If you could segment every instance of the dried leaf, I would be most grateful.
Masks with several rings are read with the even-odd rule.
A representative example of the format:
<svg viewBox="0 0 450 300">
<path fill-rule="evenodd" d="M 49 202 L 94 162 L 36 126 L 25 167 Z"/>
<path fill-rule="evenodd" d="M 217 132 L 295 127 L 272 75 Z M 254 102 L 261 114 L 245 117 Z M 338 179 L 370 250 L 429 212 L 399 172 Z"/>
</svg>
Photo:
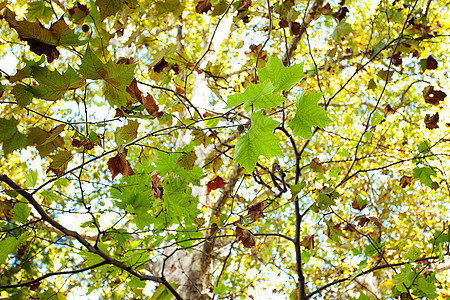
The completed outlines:
<svg viewBox="0 0 450 300">
<path fill-rule="evenodd" d="M 260 202 L 249 206 L 248 209 L 248 216 L 250 220 L 251 221 L 253 222 L 259 219 L 264 217 L 264 213 L 263 213 L 266 206 L 267 205 L 263 202 Z"/>
<path fill-rule="evenodd" d="M 290 28 L 291 32 L 294 35 L 298 35 L 296 36 L 300 35 L 301 30 L 301 26 L 300 23 L 296 22 L 291 22 Z"/>
<path fill-rule="evenodd" d="M 439 120 L 439 113 L 437 112 L 433 115 L 427 114 L 424 119 L 424 122 L 426 126 L 426 128 L 431 130 L 434 129 L 439 128 L 439 126 L 437 124 Z"/>
<path fill-rule="evenodd" d="M 279 25 L 280 28 L 287 28 L 289 26 L 289 22 L 285 19 L 281 19 L 283 20 L 280 20 L 278 25 Z"/>
<path fill-rule="evenodd" d="M 359 199 L 360 199 L 359 197 L 355 197 L 352 203 L 352 208 L 356 209 L 360 211 L 364 209 L 367 205 L 367 203 L 360 203 Z"/>
<path fill-rule="evenodd" d="M 398 66 L 402 65 L 402 63 L 401 52 L 399 52 L 395 53 L 392 57 L 392 64 L 396 66 Z"/>
<path fill-rule="evenodd" d="M 210 192 L 210 191 L 215 190 L 221 188 L 221 189 L 224 188 L 226 183 L 222 177 L 218 176 L 215 177 L 215 178 L 211 180 L 206 184 L 207 188 L 207 194 L 211 193 Z"/>
<path fill-rule="evenodd" d="M 149 114 L 155 117 L 160 118 L 163 114 L 163 112 L 158 112 L 159 108 L 159 107 L 154 99 L 152 95 L 148 94 L 145 98 L 142 94 L 142 93 L 138 87 L 136 78 L 135 80 L 134 78 L 130 85 L 126 88 L 127 93 L 133 98 L 137 99 L 145 108 Z"/>
<path fill-rule="evenodd" d="M 200 13 L 198 14 L 205 13 L 205 15 L 208 11 L 212 9 L 211 1 L 209 0 L 202 0 L 198 2 L 195 9 L 196 13 Z"/>
<path fill-rule="evenodd" d="M 116 107 L 115 112 L 116 112 L 114 118 L 119 117 L 126 117 L 124 113 L 121 109 L 117 108 Z"/>
<path fill-rule="evenodd" d="M 386 104 L 385 110 L 384 108 L 386 114 L 394 114 L 396 112 L 389 104 L 387 106 Z"/>
<path fill-rule="evenodd" d="M 135 174 L 131 167 L 130 163 L 127 160 L 124 153 L 118 153 L 117 155 L 109 159 L 107 163 L 108 167 L 108 168 L 112 174 L 112 180 L 120 173 L 125 177 L 130 176 Z"/>
<path fill-rule="evenodd" d="M 447 95 L 443 92 L 438 90 L 434 90 L 434 87 L 432 86 L 427 86 L 423 91 L 423 96 L 425 100 L 425 102 L 434 105 L 439 105 L 439 103 L 445 99 Z"/>
<path fill-rule="evenodd" d="M 347 222 L 345 226 L 344 225 L 343 230 L 345 230 L 349 232 L 357 232 L 357 231 L 354 225 L 351 224 Z"/>
<path fill-rule="evenodd" d="M 250 248 L 254 246 L 255 246 L 256 242 L 254 235 L 247 229 L 237 226 L 235 232 L 235 236 L 237 237 L 239 241 L 241 241 L 245 248 Z"/>
<path fill-rule="evenodd" d="M 380 227 L 382 226 L 381 222 L 377 219 L 379 218 L 373 217 L 368 217 L 369 220 L 377 226 Z"/>
<path fill-rule="evenodd" d="M 331 5 L 328 3 L 327 2 L 324 6 L 319 9 L 321 14 L 326 15 L 332 15 L 333 11 Z"/>
<path fill-rule="evenodd" d="M 152 195 L 155 199 L 162 198 L 163 196 L 163 188 L 161 185 L 161 180 L 159 177 L 160 173 L 158 173 L 155 171 L 154 170 L 151 174 L 151 189 Z"/>
<path fill-rule="evenodd" d="M 334 17 L 339 21 L 337 22 L 341 22 L 346 16 L 349 11 L 347 7 L 343 6 L 337 11 L 339 12 L 334 13 L 333 16 Z"/>
<path fill-rule="evenodd" d="M 402 188 L 404 188 L 412 183 L 412 176 L 403 176 L 400 180 L 400 184 Z"/>
<path fill-rule="evenodd" d="M 362 227 L 366 225 L 370 220 L 365 216 L 362 216 L 358 218 L 358 226 Z"/>
<path fill-rule="evenodd" d="M 438 65 L 437 61 L 430 55 L 426 60 L 426 69 L 432 70 L 437 69 Z"/>
<path fill-rule="evenodd" d="M 154 65 L 153 70 L 157 73 L 158 73 L 162 72 L 165 68 L 169 66 L 169 63 L 165 61 L 164 56 L 158 63 Z"/>
</svg>

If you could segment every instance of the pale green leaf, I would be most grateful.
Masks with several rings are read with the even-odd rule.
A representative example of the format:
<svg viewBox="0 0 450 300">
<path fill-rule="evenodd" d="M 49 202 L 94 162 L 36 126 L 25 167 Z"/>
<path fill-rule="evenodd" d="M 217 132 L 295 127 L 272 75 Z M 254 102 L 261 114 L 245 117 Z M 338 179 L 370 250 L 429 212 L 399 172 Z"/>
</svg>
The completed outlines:
<svg viewBox="0 0 450 300">
<path fill-rule="evenodd" d="M 235 153 L 234 157 L 237 163 L 238 163 L 248 171 L 251 172 L 255 166 L 260 155 L 270 158 L 275 156 L 282 155 L 279 145 L 279 140 L 272 131 L 279 125 L 279 123 L 264 115 L 260 112 L 253 113 L 251 119 L 251 127 L 249 131 L 237 141 L 235 148 Z"/>
<path fill-rule="evenodd" d="M 38 174 L 37 171 L 33 170 L 29 170 L 25 175 L 26 183 L 27 187 L 29 187 L 30 188 L 35 186 L 38 178 Z"/>
<path fill-rule="evenodd" d="M 286 68 L 278 57 L 270 57 L 264 68 L 258 69 L 258 75 L 261 82 L 268 80 L 274 84 L 273 91 L 274 92 L 282 90 L 288 91 L 304 77 L 303 68 L 303 63 L 290 66 L 291 67 Z"/>
<path fill-rule="evenodd" d="M 273 93 L 274 87 L 270 80 L 267 80 L 262 83 L 256 84 L 251 83 L 244 92 L 245 93 L 235 94 L 228 97 L 228 107 L 230 107 L 244 103 L 249 103 L 254 105 L 256 109 L 270 109 L 275 107 L 281 104 L 285 99 L 283 96 Z"/>
<path fill-rule="evenodd" d="M 317 105 L 317 103 L 322 96 L 322 94 L 316 93 L 311 93 L 307 94 L 300 94 L 297 98 L 296 107 L 297 105 L 297 110 L 295 115 L 291 122 L 289 123 L 289 127 L 292 128 L 294 134 L 302 137 L 306 139 L 312 139 L 312 132 L 311 128 L 315 126 L 323 127 L 330 123 L 331 119 L 328 117 L 328 113 L 322 108 Z"/>
<path fill-rule="evenodd" d="M 420 168 L 422 167 L 416 167 L 413 171 L 413 178 L 416 179 L 420 179 L 421 183 L 426 185 L 427 186 L 432 188 L 433 186 L 433 181 L 430 176 L 435 176 L 437 175 L 435 171 L 431 168 L 430 167 L 426 167 Z"/>
<path fill-rule="evenodd" d="M 332 36 L 335 41 L 339 43 L 343 37 L 345 37 L 349 35 L 353 30 L 350 24 L 349 24 L 343 20 L 335 27 L 335 29 L 332 35 Z"/>
<path fill-rule="evenodd" d="M 29 203 L 19 202 L 15 204 L 13 209 L 12 210 L 13 215 L 13 219 L 21 223 L 26 223 L 27 219 L 30 214 L 31 210 L 31 207 L 27 204 Z"/>
</svg>

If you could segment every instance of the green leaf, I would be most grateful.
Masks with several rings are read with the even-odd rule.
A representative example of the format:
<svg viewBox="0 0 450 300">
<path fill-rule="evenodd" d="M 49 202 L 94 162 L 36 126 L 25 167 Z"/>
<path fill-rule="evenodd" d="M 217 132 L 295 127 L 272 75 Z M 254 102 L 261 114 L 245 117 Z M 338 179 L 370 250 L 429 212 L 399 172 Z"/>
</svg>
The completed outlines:
<svg viewBox="0 0 450 300">
<path fill-rule="evenodd" d="M 88 47 L 84 56 L 82 59 L 82 63 L 79 67 L 79 72 L 87 79 L 100 80 L 104 80 L 105 85 L 104 88 L 105 96 L 111 106 L 118 106 L 116 107 L 126 106 L 127 100 L 131 97 L 126 91 L 126 87 L 130 84 L 134 77 L 134 65 L 119 64 L 109 61 L 104 64 L 100 60 Z"/>
<path fill-rule="evenodd" d="M 31 103 L 34 96 L 35 95 L 31 92 L 32 88 L 21 84 L 16 84 L 11 91 L 15 98 L 19 106 L 19 107 L 23 108 L 27 106 L 27 105 Z"/>
<path fill-rule="evenodd" d="M 301 80 L 304 78 L 303 67 L 303 63 L 290 66 L 291 67 L 286 68 L 278 57 L 270 57 L 264 68 L 258 69 L 258 75 L 261 82 L 268 80 L 274 84 L 273 91 L 274 92 L 282 90 L 288 91 Z"/>
<path fill-rule="evenodd" d="M 27 187 L 29 187 L 30 188 L 35 186 L 38 178 L 38 174 L 37 171 L 33 170 L 29 170 L 25 175 L 26 183 Z"/>
<path fill-rule="evenodd" d="M 106 17 L 114 15 L 121 10 L 122 10 L 123 4 L 123 0 L 95 0 L 95 5 L 99 7 L 101 20 L 104 20 Z"/>
<path fill-rule="evenodd" d="M 371 125 L 373 126 L 378 125 L 383 119 L 384 121 L 384 114 L 382 114 L 377 111 L 376 111 L 372 117 L 371 120 Z"/>
<path fill-rule="evenodd" d="M 51 168 L 58 169 L 62 171 L 65 171 L 69 162 L 73 159 L 73 156 L 71 152 L 69 151 L 63 150 L 52 156 L 52 162 L 50 165 Z"/>
<path fill-rule="evenodd" d="M 335 29 L 332 35 L 333 39 L 338 43 L 340 42 L 342 38 L 348 36 L 353 30 L 350 24 L 346 23 L 343 19 L 335 28 Z"/>
<path fill-rule="evenodd" d="M 18 131 L 16 127 L 19 122 L 13 117 L 10 119 L 6 119 L 0 118 L 0 143 L 3 143 L 3 151 L 5 155 L 17 150 L 21 149 L 27 145 L 27 140 L 26 136 Z"/>
<path fill-rule="evenodd" d="M 291 122 L 289 123 L 289 127 L 292 128 L 294 134 L 302 137 L 306 139 L 312 139 L 312 133 L 311 128 L 315 126 L 323 127 L 330 123 L 331 119 L 328 117 L 328 113 L 322 108 L 317 105 L 317 103 L 322 96 L 322 94 L 318 93 L 311 93 L 307 94 L 301 93 L 297 98 L 296 107 L 297 105 L 297 110 L 295 115 Z"/>
<path fill-rule="evenodd" d="M 416 282 L 418 286 L 417 287 L 420 291 L 424 293 L 428 300 L 429 299 L 434 299 L 438 297 L 439 296 L 436 292 L 436 286 L 433 282 L 429 282 L 422 276 L 420 276 Z"/>
<path fill-rule="evenodd" d="M 13 116 L 11 119 L 6 119 L 0 118 L 0 142 L 4 142 L 8 140 L 13 137 L 13 135 L 17 132 L 17 128 L 16 128 L 19 123 Z"/>
<path fill-rule="evenodd" d="M 35 145 L 38 150 L 40 155 L 42 158 L 46 157 L 55 150 L 63 145 L 63 140 L 59 135 L 51 142 L 45 145 L 42 145 L 48 138 L 51 134 L 44 130 L 40 128 L 35 127 L 30 129 L 27 135 L 28 142 L 26 143 L 29 145 Z"/>
<path fill-rule="evenodd" d="M 214 294 L 220 295 L 225 293 L 227 289 L 227 288 L 223 283 L 219 283 L 218 285 L 214 287 Z"/>
<path fill-rule="evenodd" d="M 25 65 L 22 69 L 18 70 L 15 75 L 9 78 L 9 82 L 12 83 L 19 81 L 26 78 L 30 78 L 32 75 L 33 71 L 33 67 L 35 67 L 39 66 L 43 63 L 45 62 L 45 57 L 43 54 L 38 61 L 36 61 L 24 59 Z"/>
<path fill-rule="evenodd" d="M 228 107 L 230 107 L 244 103 L 249 103 L 254 105 L 256 109 L 270 109 L 275 107 L 281 104 L 285 99 L 283 96 L 273 93 L 274 89 L 273 85 L 270 80 L 265 80 L 263 83 L 257 84 L 250 83 L 250 84 L 244 92 L 245 93 L 235 94 L 228 97 Z"/>
<path fill-rule="evenodd" d="M 264 115 L 260 112 L 253 113 L 251 117 L 251 127 L 249 131 L 237 141 L 235 148 L 235 153 L 234 157 L 237 163 L 238 163 L 248 171 L 252 172 L 257 162 L 260 155 L 270 158 L 275 156 L 282 155 L 279 145 L 279 139 L 274 135 L 273 131 L 279 124 L 279 123 Z"/>
<path fill-rule="evenodd" d="M 431 178 L 430 176 L 435 176 L 437 175 L 435 171 L 431 168 L 430 167 L 426 167 L 420 168 L 421 167 L 416 167 L 413 171 L 413 178 L 416 179 L 420 179 L 421 183 L 431 188 L 433 188 L 433 184 L 434 182 Z"/>
<path fill-rule="evenodd" d="M 130 120 L 126 123 L 128 124 L 120 128 L 117 128 L 115 134 L 115 140 L 117 144 L 118 145 L 122 145 L 130 142 L 136 139 L 139 126 L 139 125 L 138 121 L 134 121 Z"/>
<path fill-rule="evenodd" d="M 64 131 L 65 127 L 65 124 L 61 124 L 52 130 L 52 131 L 50 135 L 41 145 L 45 145 L 52 142 L 58 137 L 59 137 L 59 134 Z"/>
<path fill-rule="evenodd" d="M 12 210 L 13 215 L 13 219 L 21 223 L 26 223 L 27 219 L 30 214 L 31 210 L 31 208 L 28 204 L 28 203 L 19 202 L 15 204 L 13 209 Z"/>
<path fill-rule="evenodd" d="M 20 246 L 29 238 L 29 233 L 23 233 L 17 240 L 15 237 L 9 236 L 4 239 L 0 241 L 0 265 L 4 264 L 6 261 L 8 255 L 12 253 L 15 253 Z"/>
<path fill-rule="evenodd" d="M 39 86 L 31 88 L 31 91 L 36 97 L 51 101 L 59 100 L 67 91 L 79 88 L 84 85 L 84 79 L 80 78 L 70 65 L 65 72 L 61 74 L 57 71 L 51 71 L 47 68 L 34 67 L 33 70 L 34 79 L 39 83 Z"/>
</svg>

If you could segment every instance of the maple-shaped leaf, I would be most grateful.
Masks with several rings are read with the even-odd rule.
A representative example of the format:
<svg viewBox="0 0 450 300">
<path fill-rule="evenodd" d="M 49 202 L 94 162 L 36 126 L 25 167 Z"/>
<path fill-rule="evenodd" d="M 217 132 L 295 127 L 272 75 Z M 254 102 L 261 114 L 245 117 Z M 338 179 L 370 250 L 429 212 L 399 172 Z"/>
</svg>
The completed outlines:
<svg viewBox="0 0 450 300">
<path fill-rule="evenodd" d="M 136 121 L 131 121 L 130 119 L 126 125 L 120 128 L 117 128 L 115 134 L 115 140 L 117 144 L 118 145 L 122 145 L 130 142 L 136 139 L 139 125 L 140 124 Z"/>
<path fill-rule="evenodd" d="M 200 13 L 207 13 L 210 9 L 211 11 L 212 5 L 210 0 L 202 0 L 200 1 L 199 1 L 195 8 L 196 13 L 202 14 Z"/>
<path fill-rule="evenodd" d="M 79 72 L 87 79 L 100 80 L 104 80 L 105 85 L 104 86 L 105 97 L 111 105 L 119 107 L 123 106 L 127 106 L 127 101 L 129 97 L 128 93 L 126 91 L 126 87 L 130 84 L 134 77 L 134 65 L 119 64 L 109 61 L 104 64 L 100 60 L 92 51 L 89 46 L 85 54 L 82 59 L 82 63 L 79 67 Z"/>
<path fill-rule="evenodd" d="M 189 151 L 191 152 L 184 153 L 179 157 L 177 161 L 177 165 L 187 170 L 192 170 L 195 164 L 196 159 L 197 161 L 197 156 L 194 151 Z"/>
<path fill-rule="evenodd" d="M 22 69 L 18 70 L 14 76 L 10 76 L 9 80 L 10 84 L 21 80 L 26 78 L 30 78 L 33 74 L 33 68 L 35 67 L 39 67 L 45 60 L 45 56 L 42 55 L 38 61 L 24 59 L 25 65 Z"/>
<path fill-rule="evenodd" d="M 76 6 L 73 7 L 68 9 L 69 15 L 70 15 L 70 19 L 75 23 L 80 24 L 82 24 L 84 20 L 89 14 L 89 10 L 86 5 L 76 2 Z"/>
<path fill-rule="evenodd" d="M 344 38 L 347 37 L 353 30 L 350 24 L 348 23 L 344 21 L 339 22 L 339 23 L 335 28 L 334 32 L 333 32 L 332 36 L 335 41 L 339 43 L 343 37 Z"/>
<path fill-rule="evenodd" d="M 249 103 L 254 105 L 256 109 L 270 109 L 276 107 L 286 100 L 283 96 L 274 93 L 274 86 L 270 80 L 266 80 L 263 83 L 257 84 L 250 83 L 244 92 L 245 93 L 236 94 L 229 96 L 227 100 L 228 104 L 228 107 L 230 107 L 244 103 Z"/>
<path fill-rule="evenodd" d="M 34 98 L 34 94 L 30 91 L 32 91 L 32 87 L 26 86 L 22 84 L 15 84 L 11 92 L 15 97 L 16 100 L 19 107 L 23 108 L 30 104 Z"/>
<path fill-rule="evenodd" d="M 251 129 L 237 141 L 235 148 L 235 153 L 234 157 L 237 163 L 238 163 L 248 171 L 251 173 L 256 165 L 257 162 L 260 155 L 270 158 L 275 156 L 282 155 L 279 145 L 279 139 L 274 135 L 273 130 L 280 124 L 277 122 L 262 114 L 262 110 L 252 114 L 251 119 Z"/>
<path fill-rule="evenodd" d="M 429 167 L 416 167 L 413 171 L 413 178 L 416 179 L 420 179 L 421 183 L 422 183 L 431 188 L 433 188 L 434 184 L 433 186 L 434 181 L 432 180 L 430 176 L 437 176 L 436 172 L 431 168 Z"/>
<path fill-rule="evenodd" d="M 216 176 L 206 184 L 207 190 L 207 194 L 208 194 L 213 190 L 215 190 L 221 188 L 221 189 L 225 187 L 226 183 L 222 177 L 218 176 Z"/>
<path fill-rule="evenodd" d="M 48 132 L 40 128 L 34 127 L 29 130 L 27 136 L 28 141 L 28 145 L 35 146 L 39 152 L 39 153 L 42 158 L 46 157 L 55 150 L 63 145 L 63 139 L 59 136 L 58 136 L 50 142 L 43 145 L 44 142 L 52 135 L 52 131 Z"/>
<path fill-rule="evenodd" d="M 16 21 L 14 12 L 13 12 L 6 8 L 3 17 L 10 26 L 16 30 L 20 39 L 27 42 L 30 47 L 30 50 L 38 55 L 46 54 L 48 63 L 51 63 L 55 59 L 59 57 L 59 52 L 56 47 L 59 46 L 77 46 L 85 44 L 88 41 L 80 41 L 75 33 L 68 27 L 63 18 L 52 24 L 48 30 L 38 21 L 34 22 L 30 22 L 26 20 L 20 21 Z"/>
<path fill-rule="evenodd" d="M 50 157 L 53 159 L 52 160 L 49 169 L 50 170 L 52 171 L 59 177 L 64 173 L 67 168 L 69 162 L 73 159 L 73 155 L 70 151 L 64 150 L 63 150 Z"/>
<path fill-rule="evenodd" d="M 427 86 L 423 91 L 423 96 L 425 100 L 425 102 L 434 105 L 439 105 L 439 103 L 445 99 L 447 95 L 443 92 L 438 90 L 434 90 L 434 87 L 432 86 Z"/>
<path fill-rule="evenodd" d="M 127 177 L 135 174 L 131 167 L 130 163 L 128 162 L 124 153 L 118 153 L 117 155 L 109 159 L 107 163 L 108 167 L 108 168 L 112 174 L 112 180 L 120 173 L 124 176 L 122 177 Z"/>
<path fill-rule="evenodd" d="M 151 191 L 152 195 L 155 199 L 162 198 L 164 193 L 163 191 L 163 187 L 161 185 L 161 180 L 159 177 L 160 173 L 158 173 L 155 171 L 154 170 L 151 174 Z"/>
<path fill-rule="evenodd" d="M 434 129 L 439 128 L 439 126 L 437 124 L 439 120 L 439 114 L 437 111 L 434 115 L 426 114 L 425 119 L 424 117 L 424 122 L 426 126 L 426 128 L 431 130 Z"/>
<path fill-rule="evenodd" d="M 60 124 L 62 125 L 59 125 L 50 131 L 50 136 L 46 138 L 46 140 L 40 145 L 45 145 L 52 142 L 58 137 L 59 137 L 59 134 L 64 131 L 66 125 L 64 124 Z"/>
<path fill-rule="evenodd" d="M 245 248 L 251 248 L 256 245 L 256 241 L 254 235 L 248 229 L 237 226 L 235 230 L 235 236 L 239 239 L 237 240 L 241 241 Z"/>
<path fill-rule="evenodd" d="M 6 119 L 0 118 L 0 141 L 3 145 L 2 147 L 5 155 L 10 153 L 14 151 L 14 150 L 18 150 L 26 146 L 27 142 L 26 136 L 17 130 L 17 125 L 20 123 L 13 117 L 10 119 Z"/>
<path fill-rule="evenodd" d="M 252 221 L 253 222 L 259 219 L 264 217 L 264 210 L 266 206 L 265 202 L 262 201 L 251 205 L 248 208 L 248 216 L 251 222 Z"/>
<path fill-rule="evenodd" d="M 40 85 L 31 87 L 31 91 L 36 97 L 47 100 L 52 101 L 60 99 L 67 91 L 76 89 L 82 87 L 84 84 L 85 80 L 79 77 L 77 73 L 69 66 L 65 72 L 61 74 L 57 71 L 51 71 L 47 68 L 33 67 L 33 76 Z"/>
<path fill-rule="evenodd" d="M 137 7 L 137 0 L 95 0 L 95 4 L 100 10 L 100 17 L 103 21 L 106 17 L 115 15 L 118 12 L 123 10 L 125 3 L 129 8 L 133 9 Z"/>
<path fill-rule="evenodd" d="M 302 137 L 306 139 L 312 139 L 312 132 L 311 128 L 315 126 L 323 127 L 330 123 L 331 119 L 328 117 L 328 113 L 322 108 L 317 105 L 318 101 L 323 95 L 319 93 L 311 93 L 307 94 L 301 93 L 297 98 L 296 105 L 297 109 L 296 113 L 294 117 L 289 124 L 289 127 L 292 128 L 294 134 Z"/>
<path fill-rule="evenodd" d="M 264 68 L 258 69 L 258 75 L 261 82 L 268 80 L 273 83 L 273 91 L 281 91 L 279 90 L 289 91 L 290 89 L 304 78 L 303 63 L 299 64 L 296 64 L 286 68 L 278 57 L 270 57 Z"/>
<path fill-rule="evenodd" d="M 144 97 L 137 84 L 137 80 L 133 78 L 133 80 L 130 84 L 126 89 L 127 93 L 133 98 L 137 99 L 145 108 L 149 114 L 155 117 L 160 118 L 163 114 L 163 112 L 159 112 L 159 107 L 154 99 L 152 95 L 148 94 L 148 95 Z"/>
</svg>

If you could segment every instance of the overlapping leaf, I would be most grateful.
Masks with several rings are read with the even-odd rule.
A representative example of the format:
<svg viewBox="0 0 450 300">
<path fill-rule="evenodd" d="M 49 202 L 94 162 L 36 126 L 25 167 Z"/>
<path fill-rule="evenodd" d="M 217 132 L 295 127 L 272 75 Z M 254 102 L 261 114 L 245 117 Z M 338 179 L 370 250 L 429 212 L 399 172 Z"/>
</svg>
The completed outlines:
<svg viewBox="0 0 450 300">
<path fill-rule="evenodd" d="M 119 64 L 109 61 L 103 64 L 100 60 L 92 51 L 89 46 L 82 60 L 82 63 L 79 67 L 79 72 L 87 79 L 100 80 L 104 80 L 105 85 L 104 86 L 105 96 L 109 103 L 113 106 L 121 107 L 126 105 L 129 95 L 126 91 L 127 86 L 131 83 L 134 77 L 134 65 Z"/>
<path fill-rule="evenodd" d="M 243 93 L 237 94 L 232 95 L 228 97 L 228 106 L 233 106 L 238 105 L 244 103 L 249 103 L 254 105 L 256 109 L 270 109 L 279 105 L 286 99 L 282 96 L 274 93 L 274 86 L 270 80 L 267 80 L 262 83 L 256 84 L 251 83 Z"/>
<path fill-rule="evenodd" d="M 270 57 L 264 68 L 258 69 L 258 75 L 261 82 L 268 80 L 273 84 L 273 90 L 274 92 L 282 90 L 289 91 L 293 86 L 299 82 L 304 78 L 303 67 L 303 63 L 290 66 L 291 67 L 286 68 L 278 57 Z"/>
<path fill-rule="evenodd" d="M 297 98 L 296 106 L 298 110 L 289 125 L 295 135 L 300 136 L 306 139 L 312 139 L 312 133 L 311 128 L 315 126 L 323 127 L 330 123 L 331 119 L 328 117 L 328 113 L 322 108 L 317 105 L 318 101 L 322 95 L 318 93 L 312 93 L 308 94 L 300 94 Z"/>
<path fill-rule="evenodd" d="M 248 171 L 251 172 L 255 166 L 260 155 L 262 155 L 268 158 L 274 157 L 282 154 L 279 144 L 279 139 L 274 135 L 273 131 L 279 124 L 279 123 L 266 116 L 260 111 L 252 114 L 251 121 L 252 123 L 249 131 L 237 141 L 235 148 L 235 160 Z"/>
</svg>

